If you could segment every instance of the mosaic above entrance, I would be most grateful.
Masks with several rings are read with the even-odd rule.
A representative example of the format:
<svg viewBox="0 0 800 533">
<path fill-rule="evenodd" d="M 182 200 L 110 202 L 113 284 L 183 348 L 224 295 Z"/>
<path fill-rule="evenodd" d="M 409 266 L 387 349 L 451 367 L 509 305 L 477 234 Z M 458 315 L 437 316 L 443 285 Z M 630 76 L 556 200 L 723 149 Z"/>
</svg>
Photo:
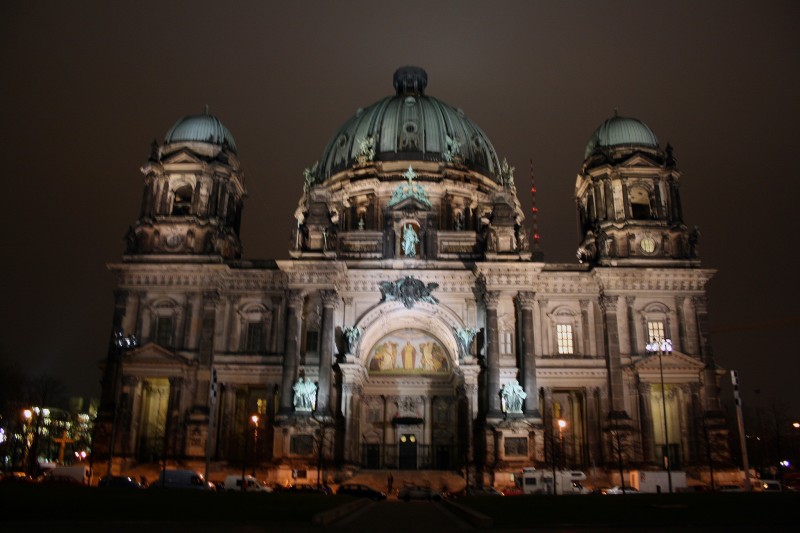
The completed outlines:
<svg viewBox="0 0 800 533">
<path fill-rule="evenodd" d="M 404 329 L 390 333 L 377 342 L 371 351 L 367 366 L 371 373 L 420 374 L 431 374 L 446 373 L 450 371 L 449 359 L 440 341 L 423 331 L 412 329 Z"/>
</svg>

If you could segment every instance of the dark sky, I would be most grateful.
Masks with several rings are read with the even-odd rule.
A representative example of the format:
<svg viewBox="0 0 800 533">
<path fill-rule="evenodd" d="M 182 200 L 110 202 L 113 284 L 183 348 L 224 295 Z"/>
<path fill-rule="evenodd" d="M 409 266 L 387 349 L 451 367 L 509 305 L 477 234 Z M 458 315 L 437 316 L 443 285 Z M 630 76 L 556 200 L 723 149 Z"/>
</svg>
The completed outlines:
<svg viewBox="0 0 800 533">
<path fill-rule="evenodd" d="M 535 2 L 407 1 L 391 2 L 51 1 L 5 1 L 0 26 L 0 154 L 3 164 L 0 356 L 35 374 L 45 372 L 62 378 L 72 394 L 99 395 L 97 362 L 105 356 L 113 306 L 111 277 L 104 265 L 121 259 L 124 233 L 138 215 L 142 188 L 141 172 L 154 137 L 160 140 L 178 118 L 210 108 L 235 135 L 249 190 L 242 231 L 246 258 L 286 258 L 292 215 L 302 188 L 302 170 L 316 161 L 339 126 L 358 109 L 391 94 L 394 69 L 412 63 L 428 70 L 428 94 L 463 110 L 486 132 L 500 155 L 517 168 L 517 181 L 526 184 L 532 159 L 537 180 L 542 244 L 547 262 L 574 262 L 577 228 L 573 196 L 575 180 L 589 135 L 614 109 L 647 122 L 662 143 L 671 142 L 683 173 L 682 190 L 685 221 L 700 228 L 703 266 L 720 270 L 709 286 L 713 350 L 721 367 L 739 370 L 746 404 L 765 403 L 774 397 L 800 416 L 797 388 L 800 367 L 797 256 L 795 203 L 800 197 L 796 159 L 800 136 L 800 2 Z M 531 203 L 521 186 L 521 199 L 527 211 Z"/>
</svg>

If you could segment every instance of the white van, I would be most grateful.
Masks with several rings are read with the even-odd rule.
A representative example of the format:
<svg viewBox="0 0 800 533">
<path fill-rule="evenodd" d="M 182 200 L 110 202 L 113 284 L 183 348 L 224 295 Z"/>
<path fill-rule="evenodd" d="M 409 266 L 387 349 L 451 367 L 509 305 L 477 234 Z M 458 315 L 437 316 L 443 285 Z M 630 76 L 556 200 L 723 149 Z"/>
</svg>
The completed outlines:
<svg viewBox="0 0 800 533">
<path fill-rule="evenodd" d="M 90 479 L 90 468 L 86 465 L 74 465 L 70 466 L 56 466 L 46 474 L 53 479 L 67 478 L 83 485 L 89 485 Z"/>
<path fill-rule="evenodd" d="M 245 491 L 250 492 L 262 492 L 269 493 L 274 492 L 272 488 L 259 481 L 250 475 L 244 476 L 245 486 Z M 242 491 L 242 481 L 243 479 L 241 475 L 230 475 L 225 478 L 224 489 L 226 491 Z"/>
<path fill-rule="evenodd" d="M 199 472 L 192 470 L 168 469 L 161 472 L 158 479 L 149 486 L 154 489 L 163 488 L 170 488 L 198 490 L 213 490 L 213 485 L 209 484 Z"/>
</svg>

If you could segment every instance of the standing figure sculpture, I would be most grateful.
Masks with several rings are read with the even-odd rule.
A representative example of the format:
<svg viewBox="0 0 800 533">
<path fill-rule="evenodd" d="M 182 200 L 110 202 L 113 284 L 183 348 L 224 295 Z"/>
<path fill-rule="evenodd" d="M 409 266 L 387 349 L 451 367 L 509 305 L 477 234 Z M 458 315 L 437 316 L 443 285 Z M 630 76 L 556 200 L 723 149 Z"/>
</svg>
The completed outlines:
<svg viewBox="0 0 800 533">
<path fill-rule="evenodd" d="M 294 393 L 294 407 L 296 412 L 311 412 L 315 406 L 315 396 L 317 387 L 314 383 L 301 377 L 293 387 Z"/>
<path fill-rule="evenodd" d="M 517 380 L 513 379 L 507 384 L 503 388 L 501 392 L 505 413 L 513 413 L 522 414 L 522 404 L 527 395 L 519 384 Z"/>
<path fill-rule="evenodd" d="M 416 254 L 416 246 L 419 242 L 419 239 L 414 229 L 410 224 L 406 224 L 403 229 L 403 241 L 402 239 L 403 254 L 407 257 L 414 257 Z"/>
</svg>

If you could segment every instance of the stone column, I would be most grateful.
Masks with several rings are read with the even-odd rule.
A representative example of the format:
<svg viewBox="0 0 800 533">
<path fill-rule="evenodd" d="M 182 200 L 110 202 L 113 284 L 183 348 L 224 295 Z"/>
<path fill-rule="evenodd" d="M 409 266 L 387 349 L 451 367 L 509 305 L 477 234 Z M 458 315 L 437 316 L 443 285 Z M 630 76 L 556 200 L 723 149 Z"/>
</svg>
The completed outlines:
<svg viewBox="0 0 800 533">
<path fill-rule="evenodd" d="M 604 341 L 608 376 L 610 408 L 609 417 L 629 419 L 624 406 L 624 391 L 619 342 L 619 331 L 617 313 L 618 296 L 604 296 L 600 297 L 604 323 Z"/>
<path fill-rule="evenodd" d="M 338 293 L 334 290 L 322 290 L 320 294 L 323 306 L 323 312 L 321 328 L 321 345 L 319 365 L 319 375 L 316 410 L 319 416 L 326 417 L 331 415 L 329 403 L 331 388 L 331 379 L 334 354 L 334 313 L 338 300 Z"/>
<path fill-rule="evenodd" d="M 535 304 L 533 292 L 523 291 L 518 293 L 517 299 L 521 310 L 521 322 L 520 326 L 522 333 L 522 357 L 524 364 L 524 372 L 521 385 L 527 394 L 523 407 L 524 415 L 536 418 L 542 418 L 539 410 L 537 377 L 536 372 L 536 359 L 534 335 L 534 320 L 533 316 Z"/>
<path fill-rule="evenodd" d="M 679 296 L 675 298 L 676 304 L 676 312 L 678 323 L 678 338 L 673 338 L 673 349 L 677 351 L 681 351 L 685 353 L 690 353 L 689 350 L 686 317 L 684 306 L 685 302 L 685 297 Z"/>
<path fill-rule="evenodd" d="M 707 307 L 707 300 L 705 296 L 692 297 L 692 300 L 695 308 L 698 336 L 698 342 L 701 358 L 706 367 L 703 370 L 703 406 L 705 411 L 710 412 L 717 412 L 721 411 L 719 399 L 719 390 L 717 384 L 716 368 L 714 363 L 713 354 L 708 334 L 709 330 L 709 323 Z"/>
<path fill-rule="evenodd" d="M 652 463 L 656 463 L 653 420 L 652 413 L 651 390 L 651 384 L 646 382 L 640 382 L 638 387 L 639 391 L 641 408 L 640 421 L 642 440 L 643 457 L 645 462 Z"/>
<path fill-rule="evenodd" d="M 303 307 L 305 295 L 302 290 L 290 290 L 288 296 L 287 328 L 286 349 L 284 356 L 279 413 L 285 416 L 293 415 L 293 386 L 297 377 L 299 362 L 301 341 L 300 337 L 302 329 L 301 327 Z"/>
<path fill-rule="evenodd" d="M 229 383 L 225 383 L 221 385 L 222 389 L 222 405 L 220 409 L 220 425 L 221 445 L 218 451 L 217 457 L 221 455 L 229 459 L 233 459 L 235 451 L 233 447 L 238 440 L 234 438 L 233 431 L 236 426 L 234 417 L 236 416 L 236 397 L 237 391 L 235 386 Z"/>
<path fill-rule="evenodd" d="M 590 341 L 591 335 L 591 331 L 589 315 L 589 306 L 590 302 L 588 300 L 582 299 L 579 304 L 580 305 L 581 321 L 582 342 L 583 346 L 581 348 L 580 352 L 585 358 L 594 353 L 593 352 Z"/>
<path fill-rule="evenodd" d="M 180 405 L 181 391 L 184 382 L 183 378 L 177 377 L 169 377 L 169 394 L 167 406 L 167 413 L 165 423 L 165 447 L 167 451 L 167 457 L 171 457 L 175 458 L 178 455 L 177 450 L 182 450 L 180 443 L 183 439 L 184 435 L 180 433 L 184 426 L 180 422 Z"/>
<path fill-rule="evenodd" d="M 215 325 L 216 319 L 216 311 L 220 296 L 218 292 L 214 291 L 207 291 L 203 293 L 202 313 L 199 349 L 199 361 L 202 366 L 209 366 L 213 359 Z"/>
<path fill-rule="evenodd" d="M 595 388 L 584 388 L 584 392 L 586 401 L 587 444 L 589 465 L 594 466 L 599 463 L 602 463 L 602 456 L 599 445 L 600 427 L 599 411 L 598 407 L 597 392 Z"/>
<path fill-rule="evenodd" d="M 488 416 L 493 417 L 498 417 L 502 416 L 499 392 L 500 388 L 500 358 L 498 312 L 499 299 L 500 293 L 496 291 L 486 291 L 483 296 L 484 302 L 486 308 L 487 352 L 488 380 L 487 388 L 488 400 Z"/>
<path fill-rule="evenodd" d="M 634 309 L 635 297 L 631 296 L 625 297 L 627 316 L 629 343 L 629 355 L 635 355 L 640 353 L 641 349 L 637 343 L 635 323 L 635 314 Z"/>
</svg>

